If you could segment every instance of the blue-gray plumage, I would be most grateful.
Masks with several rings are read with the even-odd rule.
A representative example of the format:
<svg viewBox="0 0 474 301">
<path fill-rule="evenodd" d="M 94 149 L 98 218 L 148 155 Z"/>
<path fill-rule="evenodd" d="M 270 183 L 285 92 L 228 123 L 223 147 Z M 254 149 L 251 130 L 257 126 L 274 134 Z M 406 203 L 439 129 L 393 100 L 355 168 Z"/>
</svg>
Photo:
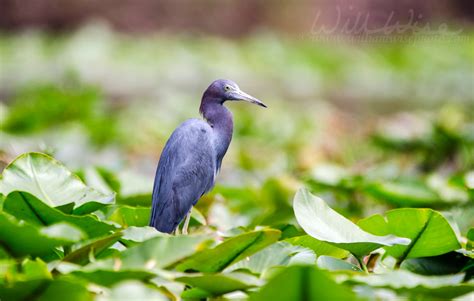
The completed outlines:
<svg viewBox="0 0 474 301">
<path fill-rule="evenodd" d="M 241 91 L 235 83 L 229 80 L 216 80 L 205 91 L 201 101 L 200 112 L 205 119 L 190 119 L 181 124 L 171 135 L 162 152 L 158 165 L 155 178 L 152 199 L 152 211 L 149 225 L 162 232 L 171 233 L 175 231 L 182 220 L 187 215 L 183 229 L 183 233 L 187 233 L 187 228 L 192 207 L 196 204 L 200 197 L 211 189 L 214 185 L 216 176 L 221 166 L 222 160 L 232 139 L 233 127 L 233 120 L 231 112 L 223 105 L 226 100 L 242 100 L 266 107 L 261 101 Z"/>
</svg>

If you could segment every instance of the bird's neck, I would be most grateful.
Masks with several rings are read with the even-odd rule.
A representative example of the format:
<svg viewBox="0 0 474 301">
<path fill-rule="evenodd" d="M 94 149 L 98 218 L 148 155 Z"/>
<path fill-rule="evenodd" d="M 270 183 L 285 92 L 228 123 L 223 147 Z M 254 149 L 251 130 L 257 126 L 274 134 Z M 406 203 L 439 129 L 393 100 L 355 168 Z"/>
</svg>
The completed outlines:
<svg viewBox="0 0 474 301">
<path fill-rule="evenodd" d="M 200 111 L 203 116 L 213 129 L 213 131 L 215 142 L 215 148 L 218 162 L 217 163 L 219 169 L 223 157 L 225 154 L 231 141 L 233 132 L 233 119 L 232 114 L 221 102 L 216 99 L 212 99 L 204 98 L 201 104 Z"/>
</svg>

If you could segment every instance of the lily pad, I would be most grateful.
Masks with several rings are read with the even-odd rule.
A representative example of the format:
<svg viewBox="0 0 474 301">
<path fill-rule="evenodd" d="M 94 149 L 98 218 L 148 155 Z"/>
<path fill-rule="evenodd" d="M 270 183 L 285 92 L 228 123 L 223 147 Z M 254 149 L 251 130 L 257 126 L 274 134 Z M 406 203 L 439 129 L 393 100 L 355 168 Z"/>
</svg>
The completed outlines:
<svg viewBox="0 0 474 301">
<path fill-rule="evenodd" d="M 331 271 L 350 271 L 361 272 L 362 270 L 358 267 L 346 261 L 336 258 L 329 256 L 319 256 L 317 260 L 317 265 L 319 268 Z"/>
<path fill-rule="evenodd" d="M 350 288 L 336 283 L 327 272 L 319 270 L 312 266 L 292 266 L 285 269 L 274 277 L 256 293 L 250 296 L 250 301 L 264 301 L 273 300 L 271 301 L 288 300 L 296 301 L 303 300 L 356 300 L 356 297 Z"/>
<path fill-rule="evenodd" d="M 148 226 L 150 218 L 151 211 L 149 207 L 134 207 L 123 205 L 119 205 L 116 209 L 108 218 L 108 219 L 117 223 L 125 227 L 134 226 L 141 227 Z"/>
<path fill-rule="evenodd" d="M 428 275 L 444 275 L 460 273 L 464 271 L 464 268 L 468 266 L 470 261 L 474 262 L 473 260 L 466 256 L 456 251 L 453 251 L 448 253 L 436 256 L 413 258 L 407 259 L 401 264 L 401 268 L 405 269 L 417 274 Z"/>
<path fill-rule="evenodd" d="M 390 246 L 386 247 L 386 254 L 396 258 L 399 264 L 406 258 L 414 258 L 440 255 L 460 248 L 461 247 L 455 234 L 449 223 L 439 212 L 429 209 L 402 208 L 386 212 L 385 216 L 379 215 L 375 215 L 359 221 L 359 226 L 368 231 L 374 234 L 381 235 L 402 235 L 411 239 L 410 243 L 406 245 Z"/>
<path fill-rule="evenodd" d="M 294 210 L 296 218 L 301 227 L 311 236 L 318 240 L 323 241 L 346 250 L 359 257 L 367 254 L 370 252 L 383 246 L 390 246 L 398 244 L 408 245 L 411 240 L 393 235 L 377 236 L 363 230 L 358 226 L 332 209 L 320 198 L 313 195 L 306 189 L 300 189 L 297 193 L 294 199 Z"/>
<path fill-rule="evenodd" d="M 291 244 L 308 248 L 314 251 L 317 256 L 325 255 L 330 256 L 337 258 L 344 258 L 350 255 L 348 251 L 337 247 L 329 243 L 318 240 L 308 235 L 301 235 L 303 236 L 298 236 L 287 239 L 285 241 Z"/>
<path fill-rule="evenodd" d="M 87 234 L 89 238 L 92 238 L 105 235 L 109 233 L 117 227 L 100 221 L 95 216 L 89 215 L 79 216 L 66 214 L 59 210 L 49 206 L 32 195 L 26 192 L 20 192 L 16 191 L 10 193 L 6 198 L 4 204 L 4 211 L 9 213 L 17 218 L 32 224 L 42 226 L 46 226 L 60 222 L 66 222 L 78 227 Z"/>
<path fill-rule="evenodd" d="M 367 193 L 378 199 L 381 199 L 389 203 L 399 206 L 405 206 L 418 207 L 431 206 L 437 203 L 442 203 L 443 201 L 436 192 L 420 181 L 413 181 L 407 182 L 401 181 L 395 182 L 379 182 L 368 185 L 365 189 Z"/>
<path fill-rule="evenodd" d="M 165 236 L 167 235 L 160 232 L 153 227 L 138 227 L 132 226 L 123 230 L 123 235 L 120 241 L 124 241 L 127 245 L 135 243 L 139 243 L 158 236 Z"/>
<path fill-rule="evenodd" d="M 133 246 L 125 250 L 116 256 L 102 260 L 97 261 L 88 265 L 85 270 L 88 271 L 100 269 L 107 270 L 150 270 L 156 268 L 163 268 L 171 265 L 195 253 L 198 249 L 202 248 L 204 243 L 209 239 L 204 236 L 173 236 L 163 235 L 155 237 Z"/>
<path fill-rule="evenodd" d="M 63 246 L 69 246 L 78 241 L 82 238 L 83 234 L 79 229 L 68 224 L 64 223 L 55 224 L 48 227 L 36 227 L 30 224 L 19 221 L 12 216 L 5 213 L 0 213 L 0 227 L 3 231 L 0 231 L 0 242 L 9 254 L 16 257 L 26 256 L 29 255 L 42 257 L 54 253 L 54 247 Z"/>
<path fill-rule="evenodd" d="M 293 245 L 287 242 L 280 241 L 273 244 L 256 253 L 244 260 L 235 263 L 226 268 L 224 271 L 247 270 L 255 274 L 261 274 L 270 268 L 277 266 L 286 266 L 290 264 L 292 258 L 298 253 L 306 251 L 307 249 L 303 247 Z"/>
<path fill-rule="evenodd" d="M 20 263 L 10 260 L 6 260 L 0 261 L 0 300 L 26 300 L 34 296 L 37 289 L 48 284 L 52 280 L 52 276 L 48 269 L 46 263 L 39 259 L 34 260 L 26 259 Z"/>
<path fill-rule="evenodd" d="M 108 290 L 103 294 L 97 296 L 96 301 L 106 301 L 129 300 L 142 300 L 165 301 L 170 300 L 160 290 L 155 287 L 151 285 L 147 285 L 141 282 L 134 280 L 130 280 L 119 283 Z"/>
<path fill-rule="evenodd" d="M 363 276 L 358 274 L 350 279 L 349 282 L 363 283 L 375 287 L 392 289 L 403 295 L 412 295 L 420 297 L 422 295 L 443 299 L 451 299 L 474 291 L 474 283 L 462 283 L 465 274 L 457 274 L 445 276 L 424 276 L 401 270 L 383 274 L 374 274 Z"/>
<path fill-rule="evenodd" d="M 67 296 L 67 301 L 92 301 L 93 298 L 87 287 L 88 283 L 81 279 L 74 277 L 67 276 L 63 276 L 56 279 L 49 284 L 45 290 L 41 292 L 41 296 L 34 300 L 43 301 L 60 301 L 64 300 L 64 296 Z"/>
<path fill-rule="evenodd" d="M 54 207 L 63 206 L 72 203 L 74 204 L 74 212 L 78 214 L 88 213 L 96 210 L 103 205 L 112 203 L 114 200 L 114 194 L 107 195 L 99 192 L 87 186 L 76 176 L 69 171 L 66 167 L 56 160 L 49 156 L 41 153 L 26 153 L 18 157 L 3 170 L 3 176 L 0 180 L 0 193 L 7 195 L 13 191 L 22 191 L 27 192 L 33 195 L 49 206 Z"/>
<path fill-rule="evenodd" d="M 266 230 L 256 231 L 246 233 L 227 239 L 222 243 L 211 249 L 207 249 L 197 253 L 186 260 L 177 266 L 178 271 L 185 271 L 190 270 L 202 272 L 207 272 L 211 273 L 221 271 L 226 267 L 243 259 L 257 252 L 267 246 L 277 241 L 281 234 L 280 230 L 267 229 Z"/>
<path fill-rule="evenodd" d="M 245 273 L 233 272 L 231 273 L 203 274 L 190 275 L 176 278 L 176 281 L 178 281 L 199 289 L 206 292 L 211 296 L 219 296 L 231 292 L 239 290 L 244 290 L 261 285 L 261 281 L 256 277 Z M 188 294 L 186 295 L 186 290 L 183 297 L 191 297 Z"/>
<path fill-rule="evenodd" d="M 83 242 L 77 246 L 77 244 L 75 245 L 73 250 L 63 258 L 63 261 L 68 262 L 80 264 L 85 264 L 89 262 L 93 258 L 97 257 L 100 253 L 104 251 L 114 244 L 121 237 L 122 233 L 120 232 L 116 232 L 111 235 L 94 239 L 89 241 Z"/>
<path fill-rule="evenodd" d="M 118 271 L 110 270 L 103 270 L 99 269 L 91 271 L 78 270 L 73 272 L 70 274 L 75 276 L 100 285 L 109 287 L 117 284 L 120 282 L 128 280 L 135 280 L 146 281 L 151 279 L 157 275 L 151 272 L 146 271 L 134 270 L 127 271 L 127 270 Z"/>
<path fill-rule="evenodd" d="M 467 240 L 466 246 L 466 250 L 471 251 L 473 251 L 474 247 L 474 228 L 471 228 L 468 232 L 466 236 Z"/>
</svg>

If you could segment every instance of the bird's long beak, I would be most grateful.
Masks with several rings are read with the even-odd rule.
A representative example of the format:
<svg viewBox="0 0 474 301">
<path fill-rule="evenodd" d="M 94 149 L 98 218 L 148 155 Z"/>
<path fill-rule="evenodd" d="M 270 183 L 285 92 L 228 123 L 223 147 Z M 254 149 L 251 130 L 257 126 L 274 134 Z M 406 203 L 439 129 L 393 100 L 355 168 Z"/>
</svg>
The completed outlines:
<svg viewBox="0 0 474 301">
<path fill-rule="evenodd" d="M 239 100 L 246 101 L 251 103 L 256 104 L 265 108 L 267 108 L 267 106 L 262 102 L 256 98 L 240 90 L 236 90 L 232 93 L 235 98 L 234 100 Z"/>
</svg>

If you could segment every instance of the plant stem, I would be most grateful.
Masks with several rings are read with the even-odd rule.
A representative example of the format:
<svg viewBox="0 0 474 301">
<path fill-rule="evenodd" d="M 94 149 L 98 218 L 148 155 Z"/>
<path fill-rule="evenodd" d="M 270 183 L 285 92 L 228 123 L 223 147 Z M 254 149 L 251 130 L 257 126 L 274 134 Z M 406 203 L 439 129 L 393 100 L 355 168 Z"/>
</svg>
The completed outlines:
<svg viewBox="0 0 474 301">
<path fill-rule="evenodd" d="M 69 246 L 64 246 L 63 248 L 64 252 L 64 256 L 68 255 L 71 251 L 71 247 Z"/>
<path fill-rule="evenodd" d="M 403 260 L 404 259 L 401 259 L 397 260 L 397 261 L 395 265 L 394 269 L 397 270 L 399 269 Z"/>
<path fill-rule="evenodd" d="M 363 258 L 358 256 L 354 256 L 357 260 L 361 269 L 367 274 L 369 274 L 367 267 L 363 261 Z"/>
</svg>

